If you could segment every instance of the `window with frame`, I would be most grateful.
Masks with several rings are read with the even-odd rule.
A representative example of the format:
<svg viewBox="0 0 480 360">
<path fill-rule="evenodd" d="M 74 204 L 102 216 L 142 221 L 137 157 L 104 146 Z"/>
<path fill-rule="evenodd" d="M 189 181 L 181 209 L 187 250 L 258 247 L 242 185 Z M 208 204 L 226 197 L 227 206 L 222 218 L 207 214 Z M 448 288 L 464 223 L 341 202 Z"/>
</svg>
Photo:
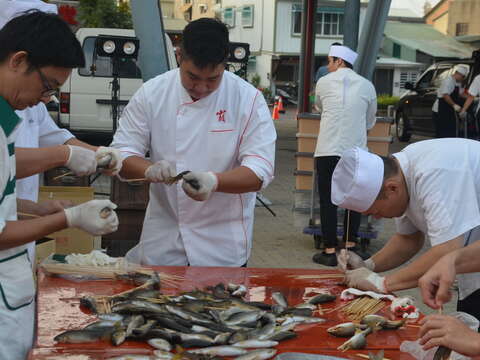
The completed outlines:
<svg viewBox="0 0 480 360">
<path fill-rule="evenodd" d="M 343 24 L 344 16 L 342 8 L 326 7 L 317 7 L 315 26 L 316 35 L 321 36 L 343 36 Z M 302 6 L 301 4 L 292 4 L 292 35 L 301 35 L 301 28 Z"/>
<path fill-rule="evenodd" d="M 225 8 L 223 11 L 223 21 L 228 27 L 233 28 L 235 25 L 235 13 L 234 8 L 230 7 L 229 8 Z"/>
<path fill-rule="evenodd" d="M 418 78 L 418 72 L 416 71 L 402 71 L 400 74 L 400 88 L 404 89 L 405 87 L 405 83 L 408 82 L 415 84 Z"/>
<path fill-rule="evenodd" d="M 192 0 L 184 0 L 184 4 L 191 4 Z"/>
<path fill-rule="evenodd" d="M 206 4 L 200 4 L 198 5 L 200 14 L 204 14 L 208 12 L 207 11 L 208 8 Z"/>
<path fill-rule="evenodd" d="M 467 23 L 457 23 L 456 26 L 456 36 L 466 35 L 468 34 L 469 24 Z"/>
<path fill-rule="evenodd" d="M 111 57 L 98 56 L 94 60 L 94 53 L 96 37 L 86 37 L 83 43 L 83 49 L 85 56 L 85 67 L 78 69 L 79 75 L 83 76 L 106 77 L 112 77 L 113 65 Z M 130 58 L 120 58 L 118 69 L 120 78 L 128 78 L 141 79 L 141 72 L 135 61 Z"/>
<path fill-rule="evenodd" d="M 241 12 L 242 26 L 245 27 L 253 27 L 254 13 L 254 5 L 247 5 L 242 7 Z"/>
<path fill-rule="evenodd" d="M 401 58 L 401 45 L 397 44 L 398 43 L 393 43 L 393 57 L 396 58 Z"/>
</svg>

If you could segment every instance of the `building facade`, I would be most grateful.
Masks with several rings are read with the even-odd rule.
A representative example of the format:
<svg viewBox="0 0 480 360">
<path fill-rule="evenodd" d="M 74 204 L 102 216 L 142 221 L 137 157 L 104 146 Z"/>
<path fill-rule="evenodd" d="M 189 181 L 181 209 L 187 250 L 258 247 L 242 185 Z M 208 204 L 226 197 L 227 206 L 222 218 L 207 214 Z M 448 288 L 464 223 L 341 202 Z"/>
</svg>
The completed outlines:
<svg viewBox="0 0 480 360">
<path fill-rule="evenodd" d="M 174 17 L 178 19 L 183 19 L 187 21 L 191 21 L 200 18 L 204 17 L 208 17 L 212 18 L 217 17 L 221 9 L 221 0 L 174 0 Z"/>
<path fill-rule="evenodd" d="M 427 24 L 431 24 L 434 28 L 443 33 L 452 36 L 463 36 L 480 35 L 480 1 L 476 0 L 441 0 L 424 17 Z"/>
</svg>

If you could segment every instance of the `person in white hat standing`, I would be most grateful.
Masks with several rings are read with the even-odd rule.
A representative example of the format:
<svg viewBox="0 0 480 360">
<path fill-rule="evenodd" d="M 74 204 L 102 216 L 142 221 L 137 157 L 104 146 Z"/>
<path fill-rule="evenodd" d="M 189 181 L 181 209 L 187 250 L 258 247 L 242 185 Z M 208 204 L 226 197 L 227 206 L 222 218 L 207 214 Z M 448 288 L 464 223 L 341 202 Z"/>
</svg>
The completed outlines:
<svg viewBox="0 0 480 360">
<path fill-rule="evenodd" d="M 474 77 L 474 79 L 470 85 L 467 92 L 467 99 L 464 104 L 459 114 L 460 117 L 463 118 L 467 115 L 466 114 L 475 98 L 479 96 L 480 94 L 480 74 Z M 477 108 L 474 112 L 476 117 L 479 110 L 478 106 Z"/>
<path fill-rule="evenodd" d="M 480 143 L 474 140 L 449 138 L 423 141 L 407 146 L 404 150 L 387 158 L 383 158 L 358 148 L 345 151 L 334 172 L 332 182 L 332 202 L 339 206 L 379 218 L 395 218 L 397 231 L 382 249 L 366 261 L 352 253 L 340 252 L 338 259 L 340 267 L 346 271 L 346 284 L 351 287 L 383 293 L 417 287 L 419 278 L 442 256 L 480 238 Z M 480 277 L 477 273 L 458 277 L 459 293 L 458 309 L 480 318 Z M 404 267 L 398 268 L 415 256 L 423 248 L 425 237 L 429 238 L 432 248 Z M 397 269 L 384 277 L 377 273 Z"/>
<path fill-rule="evenodd" d="M 440 87 L 437 92 L 437 98 L 432 108 L 432 112 L 437 114 L 434 118 L 434 122 L 437 138 L 450 137 L 456 137 L 456 118 L 455 113 L 460 113 L 463 105 L 465 101 L 464 88 L 462 83 L 469 71 L 469 65 L 460 64 L 455 67 L 454 73 L 443 80 Z"/>
<path fill-rule="evenodd" d="M 320 200 L 320 210 L 322 237 L 325 243 L 324 251 L 313 255 L 313 261 L 322 265 L 333 266 L 337 265 L 335 250 L 338 244 L 337 235 L 337 208 L 330 200 L 330 193 L 332 173 L 343 152 L 348 149 L 357 146 L 366 150 L 367 138 L 367 130 L 373 127 L 376 119 L 377 103 L 375 88 L 371 82 L 354 72 L 352 67 L 358 55 L 349 48 L 336 43 L 331 46 L 328 58 L 328 68 L 329 74 L 319 79 L 316 85 L 316 105 L 321 113 L 320 129 L 314 156 L 318 181 L 318 189 Z M 360 253 L 360 249 L 356 245 L 357 234 L 360 223 L 360 213 L 350 212 L 350 216 L 345 216 L 344 239 L 351 250 Z M 349 217 L 350 223 L 346 223 Z"/>
</svg>

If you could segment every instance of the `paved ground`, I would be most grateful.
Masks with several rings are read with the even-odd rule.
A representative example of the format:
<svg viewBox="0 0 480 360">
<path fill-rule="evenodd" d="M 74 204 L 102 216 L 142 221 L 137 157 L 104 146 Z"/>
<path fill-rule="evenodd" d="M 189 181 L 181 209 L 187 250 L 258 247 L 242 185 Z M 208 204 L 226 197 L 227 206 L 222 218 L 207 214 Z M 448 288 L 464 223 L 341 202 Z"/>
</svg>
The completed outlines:
<svg viewBox="0 0 480 360">
<path fill-rule="evenodd" d="M 322 266 L 311 262 L 312 255 L 316 252 L 312 236 L 304 235 L 301 227 L 295 226 L 296 222 L 293 213 L 295 181 L 293 174 L 295 167 L 296 137 L 296 127 L 295 110 L 289 109 L 286 114 L 282 115 L 280 120 L 275 122 L 278 136 L 276 154 L 276 178 L 263 194 L 273 203 L 271 207 L 278 216 L 274 217 L 263 207 L 256 207 L 253 250 L 248 266 L 253 267 L 311 268 L 322 268 Z M 381 248 L 395 231 L 393 220 L 384 219 L 384 230 L 380 233 L 379 238 L 372 241 L 369 250 L 374 253 Z M 400 150 L 406 145 L 396 142 L 389 147 L 392 153 Z M 419 299 L 418 289 L 404 292 Z M 454 309 L 453 303 L 448 306 L 446 310 Z M 431 311 L 423 305 L 422 310 L 426 312 Z M 414 138 L 413 141 L 423 140 L 420 138 Z"/>
</svg>

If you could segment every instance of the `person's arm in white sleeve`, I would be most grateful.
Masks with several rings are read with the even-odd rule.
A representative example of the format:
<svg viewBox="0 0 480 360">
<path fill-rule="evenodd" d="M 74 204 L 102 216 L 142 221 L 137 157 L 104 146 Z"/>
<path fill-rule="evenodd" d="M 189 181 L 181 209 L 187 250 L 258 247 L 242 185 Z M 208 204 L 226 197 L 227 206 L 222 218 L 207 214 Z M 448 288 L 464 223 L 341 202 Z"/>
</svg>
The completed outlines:
<svg viewBox="0 0 480 360">
<path fill-rule="evenodd" d="M 217 173 L 218 183 L 216 191 L 230 193 L 242 193 L 256 191 L 266 187 L 273 180 L 274 174 L 275 149 L 276 133 L 266 102 L 261 94 L 257 93 L 253 106 L 252 114 L 242 130 L 243 132 L 240 142 L 239 149 L 239 156 L 240 166 L 227 172 Z"/>
<path fill-rule="evenodd" d="M 145 110 L 147 106 L 145 103 L 147 95 L 145 93 L 145 88 L 143 85 L 131 99 L 125 108 L 120 119 L 118 127 L 113 139 L 111 146 L 121 151 L 124 160 L 120 176 L 125 179 L 134 178 L 144 178 L 146 169 L 153 163 L 145 159 L 145 154 L 149 151 L 150 145 L 150 132 L 148 115 Z"/>
<path fill-rule="evenodd" d="M 377 107 L 377 98 L 375 90 L 372 84 L 372 96 L 369 102 L 367 110 L 366 119 L 366 126 L 367 130 L 368 130 L 372 129 L 375 125 L 376 121 Z"/>
<path fill-rule="evenodd" d="M 477 75 L 474 79 L 467 92 L 468 95 L 466 100 L 462 108 L 462 113 L 467 111 L 471 105 L 477 95 L 478 96 L 480 93 L 480 75 Z"/>
<path fill-rule="evenodd" d="M 59 128 L 57 124 L 53 120 L 50 115 L 44 103 L 40 103 L 33 108 L 32 107 L 32 111 L 35 111 L 35 115 L 38 119 L 39 135 L 39 147 L 49 147 L 64 144 L 70 140 L 76 138 L 68 130 Z M 79 145 L 77 144 L 70 144 L 73 145 Z"/>
</svg>

